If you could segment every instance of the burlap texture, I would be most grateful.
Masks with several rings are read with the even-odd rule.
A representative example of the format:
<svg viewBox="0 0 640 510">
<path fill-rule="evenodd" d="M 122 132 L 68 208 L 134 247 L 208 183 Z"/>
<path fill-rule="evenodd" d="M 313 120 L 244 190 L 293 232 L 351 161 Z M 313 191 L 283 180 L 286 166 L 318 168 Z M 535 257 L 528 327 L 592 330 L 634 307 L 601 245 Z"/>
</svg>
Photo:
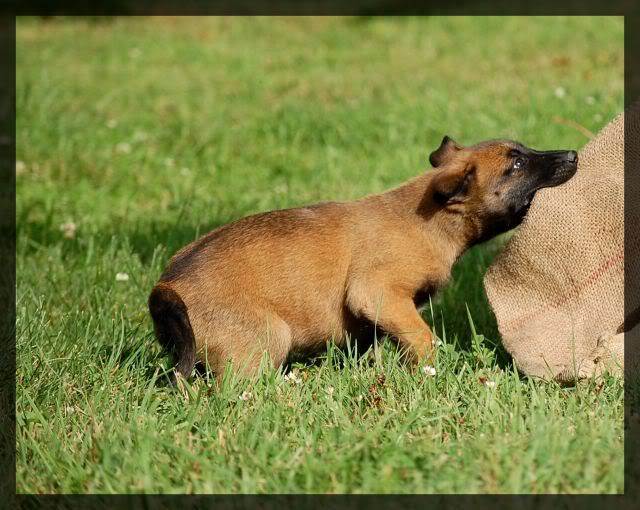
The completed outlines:
<svg viewBox="0 0 640 510">
<path fill-rule="evenodd" d="M 624 114 L 620 114 L 587 144 L 579 153 L 579 163 L 576 175 L 562 186 L 542 190 L 538 192 L 524 221 L 485 275 L 484 284 L 489 301 L 495 313 L 504 346 L 512 356 L 518 369 L 527 375 L 564 382 L 597 375 L 605 371 L 620 372 L 624 366 L 624 335 L 620 333 L 624 317 Z M 626 241 L 639 244 L 637 237 Z M 639 305 L 636 294 L 634 309 Z"/>
</svg>

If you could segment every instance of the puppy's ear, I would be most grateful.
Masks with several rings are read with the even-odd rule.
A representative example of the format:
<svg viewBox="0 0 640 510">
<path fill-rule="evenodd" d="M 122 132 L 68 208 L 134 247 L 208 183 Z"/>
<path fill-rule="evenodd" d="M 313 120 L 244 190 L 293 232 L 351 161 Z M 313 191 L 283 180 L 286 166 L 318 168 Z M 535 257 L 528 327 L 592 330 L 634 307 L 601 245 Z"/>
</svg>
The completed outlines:
<svg viewBox="0 0 640 510">
<path fill-rule="evenodd" d="M 469 165 L 463 168 L 443 169 L 434 175 L 431 183 L 431 187 L 434 201 L 442 205 L 454 199 L 461 199 L 467 194 L 470 182 L 475 174 L 475 167 Z"/>
<path fill-rule="evenodd" d="M 461 146 L 448 136 L 444 136 L 442 141 L 440 147 L 430 154 L 429 161 L 433 167 L 438 167 L 447 163 L 453 156 L 456 152 L 462 149 L 462 146 Z"/>
</svg>

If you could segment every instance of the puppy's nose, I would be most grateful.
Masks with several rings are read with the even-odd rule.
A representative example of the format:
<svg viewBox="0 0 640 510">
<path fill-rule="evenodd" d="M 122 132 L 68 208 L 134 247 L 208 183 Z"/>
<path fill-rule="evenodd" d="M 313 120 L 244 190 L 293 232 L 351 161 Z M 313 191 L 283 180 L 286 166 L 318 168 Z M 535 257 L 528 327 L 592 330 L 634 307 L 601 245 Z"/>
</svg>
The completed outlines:
<svg viewBox="0 0 640 510">
<path fill-rule="evenodd" d="M 578 157 L 578 155 L 576 151 L 567 151 L 566 156 L 566 160 L 569 162 L 573 162 L 577 161 Z"/>
</svg>

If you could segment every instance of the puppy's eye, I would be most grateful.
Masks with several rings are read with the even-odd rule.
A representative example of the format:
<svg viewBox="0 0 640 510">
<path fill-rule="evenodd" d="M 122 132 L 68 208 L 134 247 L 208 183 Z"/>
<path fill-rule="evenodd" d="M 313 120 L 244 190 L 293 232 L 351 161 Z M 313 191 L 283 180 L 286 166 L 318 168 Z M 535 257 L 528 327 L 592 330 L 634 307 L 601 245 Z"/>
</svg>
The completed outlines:
<svg viewBox="0 0 640 510">
<path fill-rule="evenodd" d="M 521 168 L 524 166 L 525 162 L 524 158 L 520 157 L 516 158 L 512 166 L 513 169 L 516 170 Z"/>
</svg>

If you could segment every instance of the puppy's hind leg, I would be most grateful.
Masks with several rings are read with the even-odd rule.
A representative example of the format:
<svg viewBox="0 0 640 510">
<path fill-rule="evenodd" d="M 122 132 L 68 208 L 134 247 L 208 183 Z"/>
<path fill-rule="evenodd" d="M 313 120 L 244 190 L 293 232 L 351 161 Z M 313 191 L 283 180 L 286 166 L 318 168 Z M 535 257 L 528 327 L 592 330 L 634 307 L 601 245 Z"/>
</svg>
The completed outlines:
<svg viewBox="0 0 640 510">
<path fill-rule="evenodd" d="M 200 356 L 202 361 L 206 362 L 213 371 L 217 379 L 220 380 L 229 363 L 233 371 L 243 376 L 249 376 L 258 372 L 265 358 L 274 368 L 280 367 L 288 356 L 292 343 L 291 329 L 287 323 L 273 314 L 257 313 L 250 316 L 246 314 L 226 313 L 223 318 L 218 315 L 218 319 L 213 324 L 209 324 L 206 341 Z"/>
</svg>

